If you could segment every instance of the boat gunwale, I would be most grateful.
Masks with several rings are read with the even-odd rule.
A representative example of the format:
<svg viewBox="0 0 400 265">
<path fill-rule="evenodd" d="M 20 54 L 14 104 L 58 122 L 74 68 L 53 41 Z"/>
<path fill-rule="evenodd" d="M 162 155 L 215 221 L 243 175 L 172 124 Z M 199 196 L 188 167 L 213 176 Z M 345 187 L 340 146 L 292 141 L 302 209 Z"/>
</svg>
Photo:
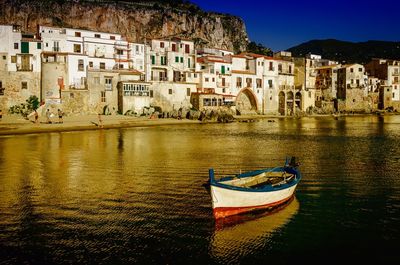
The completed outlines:
<svg viewBox="0 0 400 265">
<path fill-rule="evenodd" d="M 220 180 L 215 180 L 213 170 L 210 170 L 210 185 L 212 186 L 226 189 L 231 190 L 247 192 L 270 192 L 287 189 L 298 184 L 302 176 L 299 170 L 295 167 L 289 167 L 285 166 L 281 167 L 269 168 L 251 171 L 240 174 L 234 176 L 230 176 L 219 179 Z M 295 175 L 294 179 L 288 183 L 283 183 L 278 185 L 276 184 L 266 184 L 264 187 L 260 188 L 243 187 L 226 184 L 219 182 L 223 181 L 236 178 L 246 178 L 255 176 L 266 172 L 287 172 Z"/>
</svg>

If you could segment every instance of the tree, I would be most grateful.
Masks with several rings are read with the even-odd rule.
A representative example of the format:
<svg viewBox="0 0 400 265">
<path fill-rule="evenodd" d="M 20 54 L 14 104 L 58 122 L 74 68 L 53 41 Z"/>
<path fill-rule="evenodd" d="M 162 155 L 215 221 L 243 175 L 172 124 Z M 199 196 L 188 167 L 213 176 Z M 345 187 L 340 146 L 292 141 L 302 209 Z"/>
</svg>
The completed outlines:
<svg viewBox="0 0 400 265">
<path fill-rule="evenodd" d="M 266 47 L 259 43 L 258 45 L 256 42 L 252 41 L 253 42 L 249 42 L 247 48 L 247 52 L 254 53 L 262 55 L 271 56 L 273 55 L 273 53 L 271 49 Z"/>
</svg>

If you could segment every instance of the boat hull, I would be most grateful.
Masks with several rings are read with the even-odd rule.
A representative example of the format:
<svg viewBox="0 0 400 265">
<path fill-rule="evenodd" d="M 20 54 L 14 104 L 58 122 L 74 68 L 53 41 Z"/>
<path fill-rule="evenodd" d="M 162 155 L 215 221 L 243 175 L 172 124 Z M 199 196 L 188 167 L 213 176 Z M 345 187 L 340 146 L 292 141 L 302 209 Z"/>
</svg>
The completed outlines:
<svg viewBox="0 0 400 265">
<path fill-rule="evenodd" d="M 211 185 L 211 191 L 213 210 L 214 217 L 217 219 L 226 217 L 259 209 L 264 209 L 277 206 L 286 202 L 291 199 L 294 193 L 298 183 L 282 189 L 256 192 L 252 191 L 246 191 L 234 190 Z"/>
</svg>

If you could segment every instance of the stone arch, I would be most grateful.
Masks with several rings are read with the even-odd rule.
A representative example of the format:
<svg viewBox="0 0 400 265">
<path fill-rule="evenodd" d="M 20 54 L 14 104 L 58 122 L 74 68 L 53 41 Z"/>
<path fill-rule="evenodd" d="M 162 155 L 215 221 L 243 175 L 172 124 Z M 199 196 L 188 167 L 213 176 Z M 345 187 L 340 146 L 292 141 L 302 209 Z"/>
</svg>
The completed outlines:
<svg viewBox="0 0 400 265">
<path fill-rule="evenodd" d="M 245 88 L 240 91 L 239 92 L 236 98 L 236 107 L 237 111 L 241 114 L 254 114 L 257 112 L 258 108 L 256 97 L 253 91 L 248 88 Z"/>
<path fill-rule="evenodd" d="M 298 91 L 295 95 L 295 106 L 300 110 L 302 110 L 302 96 L 301 92 Z"/>
</svg>

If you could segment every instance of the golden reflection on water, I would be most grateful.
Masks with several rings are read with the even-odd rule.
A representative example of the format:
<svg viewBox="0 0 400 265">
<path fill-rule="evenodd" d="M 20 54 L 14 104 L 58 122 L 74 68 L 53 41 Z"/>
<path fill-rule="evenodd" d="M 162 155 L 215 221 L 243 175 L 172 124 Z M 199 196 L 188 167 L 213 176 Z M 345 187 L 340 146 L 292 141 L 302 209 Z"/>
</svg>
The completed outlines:
<svg viewBox="0 0 400 265">
<path fill-rule="evenodd" d="M 227 225 L 223 223 L 221 227 L 216 228 L 210 243 L 210 253 L 216 258 L 225 262 L 236 260 L 240 256 L 244 256 L 256 252 L 257 249 L 264 248 L 267 243 L 268 245 L 268 238 L 275 232 L 287 224 L 295 216 L 299 209 L 299 203 L 295 196 L 285 207 L 271 213 L 265 213 L 258 216 L 254 215 L 251 219 L 247 220 L 244 216 L 241 220 L 240 216 L 235 217 L 231 224 Z M 218 227 L 220 224 L 216 223 Z"/>
</svg>

